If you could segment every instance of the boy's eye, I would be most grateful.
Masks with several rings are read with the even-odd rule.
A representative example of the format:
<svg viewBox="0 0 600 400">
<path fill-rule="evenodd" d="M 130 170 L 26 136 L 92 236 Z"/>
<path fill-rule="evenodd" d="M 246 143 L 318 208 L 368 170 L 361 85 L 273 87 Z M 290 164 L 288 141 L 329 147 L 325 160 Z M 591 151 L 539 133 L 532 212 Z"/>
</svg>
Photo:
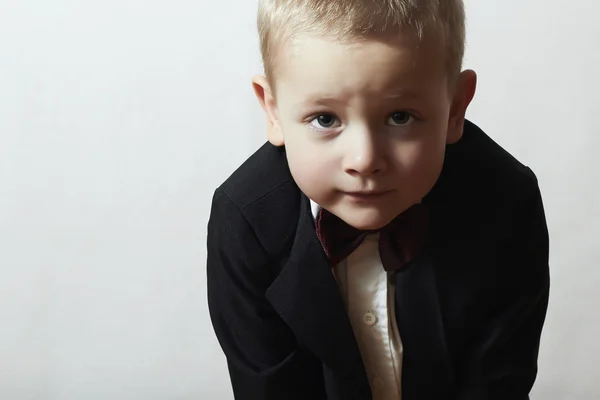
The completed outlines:
<svg viewBox="0 0 600 400">
<path fill-rule="evenodd" d="M 407 112 L 396 112 L 391 115 L 391 116 L 389 120 L 389 124 L 392 125 L 399 126 L 403 126 L 407 125 L 412 122 L 413 118 L 413 116 Z"/>
<path fill-rule="evenodd" d="M 323 114 L 316 117 L 311 123 L 314 126 L 318 128 L 330 128 L 334 126 L 336 122 L 336 117 L 332 115 L 327 114 Z M 317 124 L 319 125 L 314 125 Z"/>
</svg>

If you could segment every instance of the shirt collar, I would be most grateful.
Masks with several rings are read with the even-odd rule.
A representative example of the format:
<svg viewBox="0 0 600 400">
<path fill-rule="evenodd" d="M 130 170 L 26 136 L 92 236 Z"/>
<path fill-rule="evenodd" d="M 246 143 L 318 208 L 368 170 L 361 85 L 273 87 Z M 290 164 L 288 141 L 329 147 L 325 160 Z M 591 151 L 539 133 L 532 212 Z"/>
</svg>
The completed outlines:
<svg viewBox="0 0 600 400">
<path fill-rule="evenodd" d="M 311 210 L 313 217 L 316 221 L 316 219 L 321 208 L 317 203 L 312 200 L 310 200 Z"/>
</svg>

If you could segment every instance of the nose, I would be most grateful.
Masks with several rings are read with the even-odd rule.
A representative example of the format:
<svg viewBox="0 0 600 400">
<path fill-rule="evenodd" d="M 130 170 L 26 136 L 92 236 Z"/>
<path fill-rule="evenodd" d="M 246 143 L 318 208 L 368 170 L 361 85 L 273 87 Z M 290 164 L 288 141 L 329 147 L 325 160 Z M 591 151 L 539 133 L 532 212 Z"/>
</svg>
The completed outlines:
<svg viewBox="0 0 600 400">
<path fill-rule="evenodd" d="M 362 131 L 349 134 L 351 132 L 344 132 L 348 134 L 346 138 L 343 166 L 344 171 L 349 174 L 355 176 L 365 176 L 379 174 L 385 171 L 387 165 L 384 152 L 380 143 L 378 143 L 372 132 L 364 128 Z"/>
</svg>

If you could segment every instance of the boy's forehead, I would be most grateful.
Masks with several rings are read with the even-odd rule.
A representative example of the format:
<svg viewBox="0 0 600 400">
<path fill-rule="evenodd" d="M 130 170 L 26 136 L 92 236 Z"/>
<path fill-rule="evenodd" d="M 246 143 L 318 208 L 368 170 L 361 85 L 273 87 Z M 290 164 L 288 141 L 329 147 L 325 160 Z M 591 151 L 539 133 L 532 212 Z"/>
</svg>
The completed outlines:
<svg viewBox="0 0 600 400">
<path fill-rule="evenodd" d="M 433 74 L 446 73 L 439 60 L 431 60 L 438 56 L 436 47 L 427 49 L 422 42 L 420 46 L 398 42 L 393 43 L 374 40 L 366 40 L 350 42 L 342 42 L 324 38 L 305 37 L 292 43 L 280 53 L 280 63 L 278 69 L 278 85 L 293 91 L 294 96 L 303 103 L 312 103 L 322 101 L 334 101 L 349 93 L 369 93 L 386 98 L 416 98 L 420 96 L 423 80 L 433 80 Z"/>
</svg>

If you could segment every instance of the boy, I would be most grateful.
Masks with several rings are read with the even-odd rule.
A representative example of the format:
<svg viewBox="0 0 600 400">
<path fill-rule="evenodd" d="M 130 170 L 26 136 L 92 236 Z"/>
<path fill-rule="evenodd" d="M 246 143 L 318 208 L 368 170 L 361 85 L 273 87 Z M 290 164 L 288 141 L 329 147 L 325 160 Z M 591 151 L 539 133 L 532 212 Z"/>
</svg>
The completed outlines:
<svg viewBox="0 0 600 400">
<path fill-rule="evenodd" d="M 526 400 L 537 373 L 538 348 L 549 296 L 548 235 L 539 189 L 534 173 L 509 155 L 464 116 L 476 90 L 475 72 L 461 70 L 464 47 L 464 13 L 462 0 L 260 0 L 259 26 L 266 77 L 254 77 L 253 86 L 267 117 L 269 142 L 256 152 L 215 192 L 208 229 L 208 301 L 215 332 L 226 355 L 236 400 L 293 399 Z"/>
</svg>

